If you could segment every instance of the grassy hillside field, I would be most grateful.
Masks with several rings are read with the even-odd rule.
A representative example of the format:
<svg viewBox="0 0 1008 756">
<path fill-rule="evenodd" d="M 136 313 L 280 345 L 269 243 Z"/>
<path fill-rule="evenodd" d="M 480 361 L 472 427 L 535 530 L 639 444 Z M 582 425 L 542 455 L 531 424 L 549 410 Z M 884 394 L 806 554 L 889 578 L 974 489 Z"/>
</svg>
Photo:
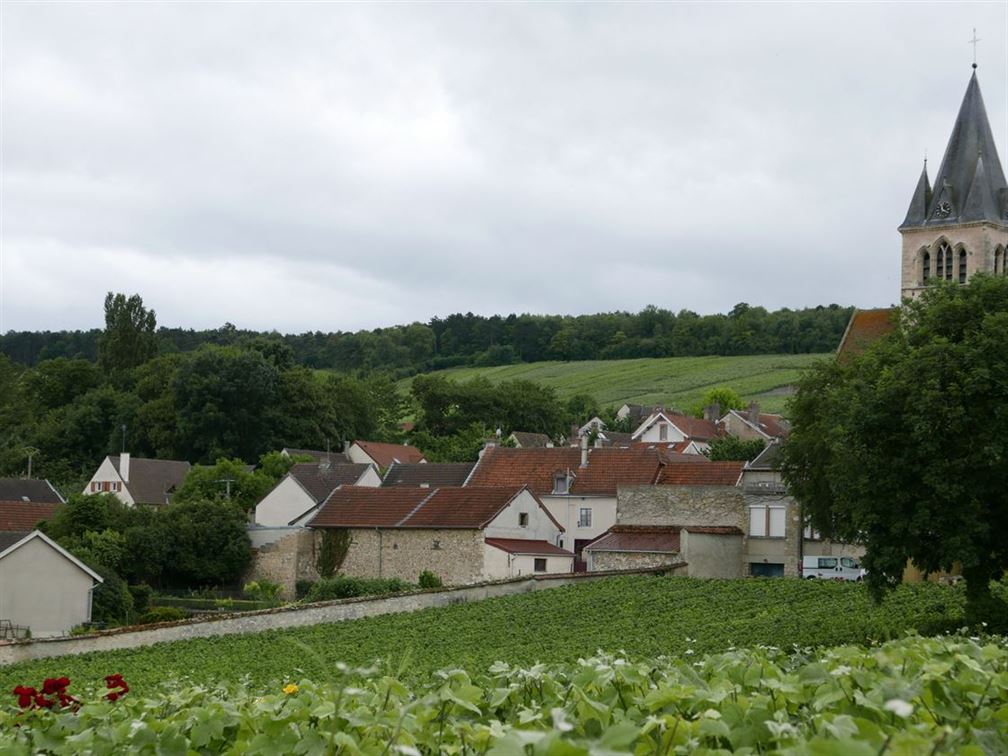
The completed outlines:
<svg viewBox="0 0 1008 756">
<path fill-rule="evenodd" d="M 495 661 L 520 664 L 571 662 L 599 651 L 623 651 L 632 658 L 726 651 L 730 648 L 766 644 L 784 648 L 869 642 L 901 636 L 907 630 L 933 631 L 957 627 L 962 623 L 964 597 L 961 588 L 926 583 L 901 585 L 880 605 L 872 604 L 863 585 L 821 581 L 775 580 L 706 581 L 687 578 L 629 576 L 437 609 L 250 635 L 191 640 L 126 651 L 104 652 L 0 667 L 0 692 L 28 680 L 67 675 L 72 679 L 97 680 L 117 671 L 138 687 L 176 676 L 201 685 L 246 678 L 254 688 L 269 688 L 296 675 L 325 680 L 337 661 L 362 666 L 381 659 L 405 668 L 407 677 L 424 676 L 441 668 L 459 666 L 474 672 L 486 671 Z"/>
<path fill-rule="evenodd" d="M 697 403 L 708 389 L 725 386 L 735 389 L 747 400 L 757 400 L 766 411 L 781 412 L 788 397 L 784 388 L 794 383 L 805 368 L 830 355 L 806 354 L 802 355 L 767 355 L 724 357 L 718 356 L 570 362 L 542 362 L 482 368 L 455 368 L 434 373 L 462 382 L 481 375 L 493 382 L 523 379 L 555 387 L 561 399 L 580 393 L 592 394 L 602 407 L 626 403 L 651 404 L 665 403 L 684 410 Z M 399 384 L 407 392 L 412 379 L 406 379 Z"/>
</svg>

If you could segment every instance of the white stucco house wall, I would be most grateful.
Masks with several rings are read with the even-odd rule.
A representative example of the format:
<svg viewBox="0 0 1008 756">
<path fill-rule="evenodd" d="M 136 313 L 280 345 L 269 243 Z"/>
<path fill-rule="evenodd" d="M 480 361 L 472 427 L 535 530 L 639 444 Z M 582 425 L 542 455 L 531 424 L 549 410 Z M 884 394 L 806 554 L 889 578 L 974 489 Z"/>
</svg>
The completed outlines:
<svg viewBox="0 0 1008 756">
<path fill-rule="evenodd" d="M 92 590 L 103 581 L 99 575 L 40 531 L 36 530 L 26 534 L 0 534 L 0 621 L 6 620 L 15 625 L 29 628 L 33 637 L 48 637 L 66 634 L 75 626 L 91 620 Z"/>
<path fill-rule="evenodd" d="M 268 527 L 298 525 L 336 488 L 343 485 L 378 487 L 383 482 L 373 464 L 324 464 L 306 463 L 293 465 L 288 473 L 257 504 L 254 511 L 254 521 L 256 525 Z"/>
</svg>

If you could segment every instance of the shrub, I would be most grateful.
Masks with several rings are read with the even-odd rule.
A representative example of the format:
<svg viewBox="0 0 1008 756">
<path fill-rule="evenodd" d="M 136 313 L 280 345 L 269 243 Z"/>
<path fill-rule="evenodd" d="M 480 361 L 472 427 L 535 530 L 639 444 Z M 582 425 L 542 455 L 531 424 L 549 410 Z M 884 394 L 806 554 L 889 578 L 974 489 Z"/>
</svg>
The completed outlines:
<svg viewBox="0 0 1008 756">
<path fill-rule="evenodd" d="M 281 584 L 265 580 L 252 581 L 244 585 L 243 592 L 251 598 L 258 601 L 275 602 L 278 600 L 283 589 Z"/>
<path fill-rule="evenodd" d="M 443 582 L 438 575 L 429 570 L 425 570 L 420 573 L 418 581 L 420 588 L 425 589 L 431 589 L 443 587 Z"/>
<path fill-rule="evenodd" d="M 316 581 L 307 579 L 296 580 L 295 587 L 295 595 L 298 600 L 305 598 L 315 584 Z"/>
<path fill-rule="evenodd" d="M 162 622 L 173 622 L 188 618 L 188 614 L 180 609 L 173 607 L 153 607 L 139 617 L 138 624 L 152 624 Z"/>
<path fill-rule="evenodd" d="M 307 602 L 327 601 L 369 595 L 378 595 L 394 593 L 408 590 L 414 586 L 396 578 L 386 579 L 368 579 L 343 576 L 337 576 L 332 578 L 318 580 L 311 588 L 305 598 Z"/>
<path fill-rule="evenodd" d="M 133 585 L 129 585 L 128 590 L 133 599 L 133 610 L 136 614 L 141 615 L 148 611 L 150 607 L 150 601 L 153 594 L 153 589 L 145 583 L 140 583 Z"/>
</svg>

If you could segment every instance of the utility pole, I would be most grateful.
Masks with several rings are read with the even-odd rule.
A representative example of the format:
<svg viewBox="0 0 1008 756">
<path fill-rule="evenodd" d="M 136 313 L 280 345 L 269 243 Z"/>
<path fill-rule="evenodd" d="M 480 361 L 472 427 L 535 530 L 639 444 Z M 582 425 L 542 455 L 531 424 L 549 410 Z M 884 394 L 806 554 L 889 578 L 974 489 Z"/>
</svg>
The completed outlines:
<svg viewBox="0 0 1008 756">
<path fill-rule="evenodd" d="M 26 453 L 28 459 L 27 470 L 27 478 L 31 480 L 32 474 L 32 459 L 35 454 L 39 453 L 40 450 L 34 447 L 29 446 L 24 448 L 24 452 Z"/>
</svg>

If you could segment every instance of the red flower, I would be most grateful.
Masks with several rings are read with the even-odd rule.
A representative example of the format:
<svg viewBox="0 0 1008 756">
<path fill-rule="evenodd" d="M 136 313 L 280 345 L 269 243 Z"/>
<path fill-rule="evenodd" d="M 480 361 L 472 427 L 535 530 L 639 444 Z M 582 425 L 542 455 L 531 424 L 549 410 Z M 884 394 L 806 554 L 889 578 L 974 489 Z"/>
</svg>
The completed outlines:
<svg viewBox="0 0 1008 756">
<path fill-rule="evenodd" d="M 18 697 L 18 706 L 23 709 L 28 708 L 32 705 L 32 701 L 37 693 L 36 689 L 18 685 L 13 691 L 13 695 Z"/>
<path fill-rule="evenodd" d="M 107 688 L 113 691 L 105 696 L 109 701 L 116 701 L 124 695 L 129 692 L 129 686 L 123 678 L 121 674 L 117 673 L 105 678 Z"/>
</svg>

